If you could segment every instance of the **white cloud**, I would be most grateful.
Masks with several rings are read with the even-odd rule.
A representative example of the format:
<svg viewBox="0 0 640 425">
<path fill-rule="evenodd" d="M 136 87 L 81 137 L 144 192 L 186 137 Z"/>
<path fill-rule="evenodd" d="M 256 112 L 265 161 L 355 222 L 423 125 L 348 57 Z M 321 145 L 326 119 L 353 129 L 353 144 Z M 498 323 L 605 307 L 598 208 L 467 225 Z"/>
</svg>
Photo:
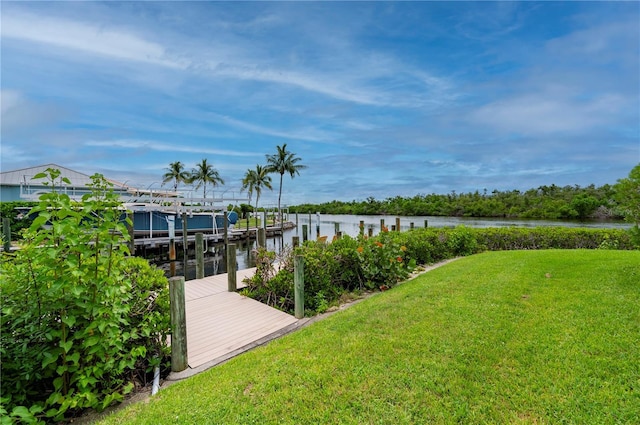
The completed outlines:
<svg viewBox="0 0 640 425">
<path fill-rule="evenodd" d="M 168 57 L 164 47 L 159 44 L 145 40 L 137 35 L 121 29 L 109 29 L 97 24 L 86 23 L 25 13 L 5 12 L 2 21 L 1 34 L 3 38 L 10 38 L 54 46 L 65 49 L 71 49 L 115 59 L 150 63 L 167 67 L 183 69 L 189 64 L 185 61 L 181 61 Z"/>
<path fill-rule="evenodd" d="M 479 108 L 470 115 L 471 120 L 475 123 L 486 126 L 505 132 L 529 135 L 542 135 L 565 132 L 584 132 L 596 127 L 606 124 L 612 124 L 628 105 L 624 98 L 613 94 L 602 95 L 589 100 L 569 98 L 561 95 L 545 94 L 522 94 L 522 95 L 490 103 Z"/>
<path fill-rule="evenodd" d="M 308 128 L 300 130 L 290 131 L 286 131 L 276 130 L 230 117 L 212 113 L 211 115 L 218 121 L 240 129 L 249 131 L 255 133 L 295 140 L 300 140 L 316 142 L 327 142 L 333 140 L 335 136 L 329 133 L 313 128 Z"/>
<path fill-rule="evenodd" d="M 171 144 L 148 140 L 122 139 L 117 140 L 108 140 L 98 141 L 94 140 L 86 142 L 84 146 L 135 149 L 143 149 L 166 152 L 178 152 L 200 154 L 204 154 L 239 157 L 248 157 L 263 156 L 259 154 L 227 150 L 214 149 L 197 146 L 191 146 L 175 144 Z"/>
</svg>

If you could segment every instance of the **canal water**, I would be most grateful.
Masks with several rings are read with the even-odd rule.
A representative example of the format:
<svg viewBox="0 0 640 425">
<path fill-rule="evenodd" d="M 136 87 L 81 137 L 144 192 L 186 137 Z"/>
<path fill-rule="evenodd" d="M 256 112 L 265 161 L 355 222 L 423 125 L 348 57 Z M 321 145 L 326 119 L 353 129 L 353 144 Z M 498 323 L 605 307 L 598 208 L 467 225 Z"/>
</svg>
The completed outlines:
<svg viewBox="0 0 640 425">
<path fill-rule="evenodd" d="M 303 232 L 306 227 L 308 239 L 315 239 L 316 235 L 327 236 L 329 240 L 335 235 L 337 228 L 343 235 L 358 236 L 360 229 L 360 221 L 364 222 L 364 231 L 366 235 L 371 230 L 374 235 L 380 233 L 381 219 L 389 229 L 396 225 L 396 216 L 333 215 L 323 214 L 289 214 L 286 219 L 295 224 L 294 228 L 285 230 L 282 236 L 267 238 L 267 249 L 278 253 L 292 245 L 292 237 L 297 236 L 303 241 Z M 430 227 L 438 228 L 447 227 L 453 227 L 461 225 L 480 228 L 493 227 L 534 227 L 547 226 L 599 228 L 629 228 L 629 223 L 606 221 L 567 221 L 545 220 L 522 220 L 498 218 L 440 217 L 425 216 L 400 216 L 400 231 L 407 231 L 412 225 L 416 228 L 424 227 L 425 223 Z M 226 265 L 226 253 L 223 245 L 209 246 L 205 255 L 205 276 L 209 276 L 227 272 Z M 255 239 L 235 242 L 236 258 L 239 269 L 255 267 L 255 251 L 257 246 Z M 185 275 L 186 280 L 195 279 L 195 259 L 190 259 L 187 265 L 186 276 L 183 272 L 183 264 L 180 259 L 176 264 L 176 275 Z M 168 263 L 157 264 L 168 273 L 170 267 Z"/>
</svg>

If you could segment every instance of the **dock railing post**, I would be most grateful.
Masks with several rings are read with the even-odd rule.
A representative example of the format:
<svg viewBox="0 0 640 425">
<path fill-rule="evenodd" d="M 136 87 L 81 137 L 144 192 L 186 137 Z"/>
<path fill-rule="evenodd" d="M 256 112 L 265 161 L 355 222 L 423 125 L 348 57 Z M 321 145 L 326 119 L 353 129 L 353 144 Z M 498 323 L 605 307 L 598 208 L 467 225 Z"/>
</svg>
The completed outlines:
<svg viewBox="0 0 640 425">
<path fill-rule="evenodd" d="M 384 219 L 380 219 L 380 231 L 383 232 L 383 230 L 385 227 L 385 221 Z"/>
<path fill-rule="evenodd" d="M 266 229 L 264 228 L 261 228 L 257 229 L 257 239 L 258 247 L 265 248 L 266 248 Z"/>
<path fill-rule="evenodd" d="M 183 212 L 181 216 L 182 218 L 182 228 L 183 250 L 183 274 L 186 280 L 187 273 L 188 257 L 188 233 L 187 214 Z"/>
<path fill-rule="evenodd" d="M 196 268 L 196 279 L 200 279 L 204 278 L 204 248 L 203 233 L 196 233 L 195 238 L 195 246 Z"/>
<path fill-rule="evenodd" d="M 294 304 L 295 316 L 298 320 L 304 317 L 304 257 L 301 255 L 296 255 L 294 258 Z"/>
<path fill-rule="evenodd" d="M 228 243 L 228 212 L 226 211 L 224 211 L 223 225 L 224 233 L 224 246 L 226 247 Z"/>
<path fill-rule="evenodd" d="M 171 371 L 178 372 L 185 370 L 188 366 L 187 340 L 185 302 L 184 276 L 177 276 L 169 278 L 170 302 L 171 328 Z"/>
<path fill-rule="evenodd" d="M 362 237 L 364 234 L 364 222 L 362 219 L 359 223 L 359 233 Z"/>
<path fill-rule="evenodd" d="M 399 217 L 396 217 L 396 231 L 400 232 L 401 230 L 401 221 Z"/>
<path fill-rule="evenodd" d="M 303 238 L 303 242 L 307 241 L 308 239 L 308 225 L 304 224 L 302 226 Z"/>
<path fill-rule="evenodd" d="M 236 244 L 227 244 L 227 264 L 228 286 L 228 292 L 235 292 L 237 289 L 237 273 L 236 250 Z"/>
<path fill-rule="evenodd" d="M 428 221 L 426 218 L 424 221 L 424 228 L 428 228 Z"/>
<path fill-rule="evenodd" d="M 334 230 L 336 236 L 340 231 L 340 223 L 338 222 L 334 222 Z"/>
</svg>

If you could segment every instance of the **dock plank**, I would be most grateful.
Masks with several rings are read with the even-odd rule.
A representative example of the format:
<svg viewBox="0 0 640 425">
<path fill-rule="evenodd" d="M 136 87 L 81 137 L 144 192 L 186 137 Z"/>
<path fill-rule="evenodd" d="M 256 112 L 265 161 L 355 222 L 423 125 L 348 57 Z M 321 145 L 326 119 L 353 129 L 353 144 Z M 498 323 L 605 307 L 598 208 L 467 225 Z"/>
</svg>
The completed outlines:
<svg viewBox="0 0 640 425">
<path fill-rule="evenodd" d="M 227 274 L 222 274 L 195 280 L 187 281 L 185 285 L 188 363 L 191 368 L 195 368 L 239 349 L 291 325 L 298 321 L 295 317 L 234 292 L 227 292 Z M 237 282 L 239 288 L 246 286 L 242 281 L 245 277 L 251 277 L 255 272 L 255 268 L 237 271 Z"/>
</svg>

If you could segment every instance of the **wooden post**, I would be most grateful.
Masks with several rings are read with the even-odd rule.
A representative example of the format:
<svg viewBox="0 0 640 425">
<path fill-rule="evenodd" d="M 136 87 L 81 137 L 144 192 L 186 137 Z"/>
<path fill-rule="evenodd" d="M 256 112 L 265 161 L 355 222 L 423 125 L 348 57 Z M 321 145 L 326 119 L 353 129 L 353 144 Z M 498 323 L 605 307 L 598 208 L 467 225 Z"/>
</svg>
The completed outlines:
<svg viewBox="0 0 640 425">
<path fill-rule="evenodd" d="M 396 225 L 392 225 L 391 227 L 391 231 L 396 231 Z"/>
<path fill-rule="evenodd" d="M 295 216 L 296 218 L 296 232 L 298 232 L 298 222 L 299 224 L 298 218 L 298 214 L 297 211 Z"/>
<path fill-rule="evenodd" d="M 263 230 L 264 228 L 266 233 L 267 226 L 268 228 L 267 221 L 267 210 L 263 211 Z"/>
<path fill-rule="evenodd" d="M 295 316 L 298 320 L 304 317 L 304 258 L 300 255 L 296 255 L 294 259 L 294 304 Z"/>
<path fill-rule="evenodd" d="M 360 235 L 364 235 L 364 222 L 362 219 L 359 223 L 359 231 Z"/>
<path fill-rule="evenodd" d="M 303 237 L 303 242 L 307 241 L 308 239 L 308 225 L 304 224 L 302 225 Z"/>
<path fill-rule="evenodd" d="M 293 236 L 292 239 L 292 244 L 294 248 L 298 247 L 300 244 L 300 240 L 299 236 Z"/>
<path fill-rule="evenodd" d="M 339 222 L 334 222 L 334 226 L 335 234 L 337 235 L 340 231 L 340 226 Z"/>
<path fill-rule="evenodd" d="M 396 231 L 400 232 L 401 231 L 401 227 L 400 218 L 398 217 L 396 217 Z"/>
<path fill-rule="evenodd" d="M 170 272 L 170 276 L 172 277 L 176 275 L 176 255 L 175 242 L 173 238 L 171 238 L 169 244 L 169 250 Z"/>
<path fill-rule="evenodd" d="M 3 233 L 3 242 L 4 252 L 8 252 L 7 253 L 11 251 L 11 232 L 10 221 L 9 217 L 3 217 L 2 221 Z"/>
<path fill-rule="evenodd" d="M 182 212 L 182 228 L 183 250 L 183 274 L 186 280 L 187 273 L 188 259 L 188 233 L 187 214 Z"/>
<path fill-rule="evenodd" d="M 257 237 L 258 247 L 265 248 L 266 248 L 266 232 L 265 228 L 259 228 L 257 231 Z"/>
<path fill-rule="evenodd" d="M 414 228 L 414 222 L 410 222 L 410 230 L 413 230 Z"/>
<path fill-rule="evenodd" d="M 200 279 L 204 278 L 204 248 L 203 233 L 196 233 L 195 238 L 195 246 L 196 268 L 196 279 Z"/>
<path fill-rule="evenodd" d="M 340 231 L 339 230 L 336 234 L 336 239 L 341 239 L 342 237 L 342 232 Z"/>
<path fill-rule="evenodd" d="M 188 366 L 187 340 L 185 302 L 184 276 L 178 276 L 169 278 L 170 301 L 171 331 L 171 371 L 178 372 L 185 370 Z"/>
<path fill-rule="evenodd" d="M 424 221 L 424 227 L 427 228 L 428 228 L 428 221 L 426 218 Z"/>
<path fill-rule="evenodd" d="M 374 228 L 370 227 L 368 229 L 368 236 L 371 237 L 373 236 L 373 229 Z"/>
<path fill-rule="evenodd" d="M 228 292 L 235 292 L 237 289 L 237 273 L 236 250 L 236 244 L 227 244 L 227 264 L 228 286 Z"/>
<path fill-rule="evenodd" d="M 223 225 L 224 233 L 224 246 L 226 247 L 228 244 L 228 212 L 226 211 L 224 211 Z"/>
<path fill-rule="evenodd" d="M 385 221 L 384 219 L 380 219 L 380 231 L 382 232 L 385 226 Z"/>
</svg>

